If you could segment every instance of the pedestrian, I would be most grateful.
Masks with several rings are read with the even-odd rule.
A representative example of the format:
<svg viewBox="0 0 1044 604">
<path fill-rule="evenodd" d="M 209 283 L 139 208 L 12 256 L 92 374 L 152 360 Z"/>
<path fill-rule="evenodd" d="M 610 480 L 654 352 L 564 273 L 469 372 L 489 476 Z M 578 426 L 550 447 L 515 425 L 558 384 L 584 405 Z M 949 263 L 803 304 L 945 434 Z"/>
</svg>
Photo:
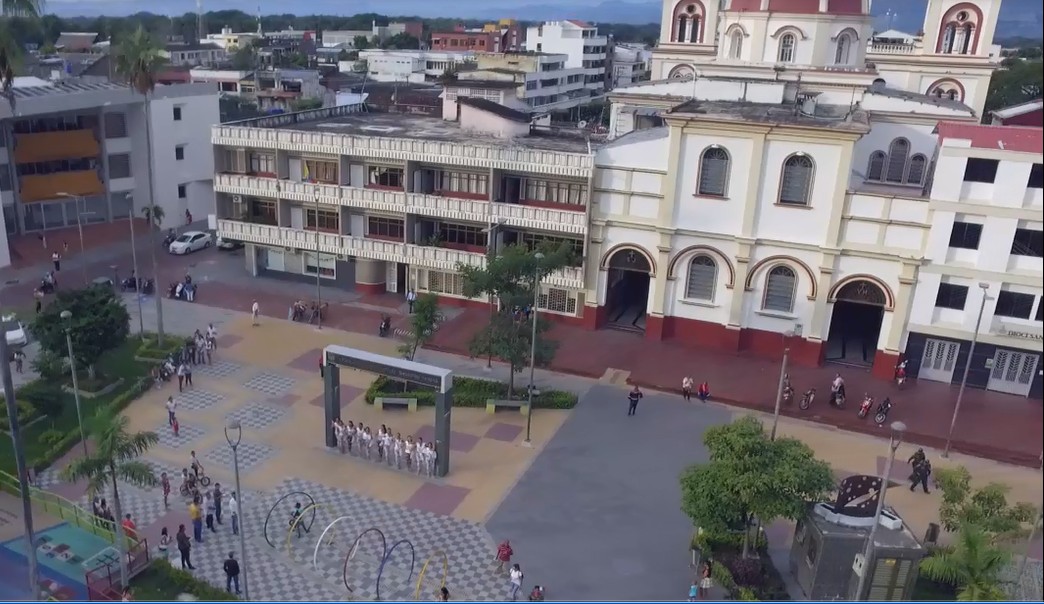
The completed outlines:
<svg viewBox="0 0 1044 604">
<path fill-rule="evenodd" d="M 189 514 L 193 529 L 193 538 L 198 543 L 203 543 L 203 513 L 200 504 L 199 496 L 193 498 L 193 500 L 189 506 Z"/>
<path fill-rule="evenodd" d="M 708 599 L 709 591 L 713 586 L 712 571 L 712 561 L 709 559 L 704 562 L 699 587 L 699 591 L 700 599 L 704 600 Z"/>
<path fill-rule="evenodd" d="M 916 468 L 918 465 L 926 460 L 926 455 L 923 448 L 918 448 L 912 456 L 908 459 L 908 463 L 913 467 Z"/>
<path fill-rule="evenodd" d="M 158 548 L 161 558 L 169 561 L 169 547 L 171 540 L 167 527 L 162 527 L 160 536 Z"/>
<path fill-rule="evenodd" d="M 258 303 L 256 299 L 252 303 L 251 311 L 252 321 L 252 326 L 259 326 L 259 316 L 260 308 Z"/>
<path fill-rule="evenodd" d="M 209 490 L 205 493 L 204 500 L 205 524 L 207 529 L 216 533 L 216 529 L 214 525 L 215 506 L 213 492 Z"/>
<path fill-rule="evenodd" d="M 512 567 L 509 574 L 510 579 L 511 597 L 511 601 L 516 601 L 518 593 L 521 591 L 524 575 L 520 568 L 520 565 L 516 563 Z"/>
<path fill-rule="evenodd" d="M 508 539 L 504 541 L 498 545 L 495 557 L 495 561 L 497 564 L 496 570 L 501 573 L 510 566 L 511 557 L 513 556 L 513 550 Z"/>
<path fill-rule="evenodd" d="M 296 502 L 290 517 L 289 524 L 292 530 L 294 530 L 299 538 L 303 537 L 303 532 L 307 532 L 302 525 L 301 521 L 302 515 L 302 505 L 300 502 Z"/>
<path fill-rule="evenodd" d="M 910 491 L 913 492 L 918 484 L 921 486 L 925 494 L 929 494 L 928 483 L 928 479 L 932 471 L 930 460 L 925 459 L 915 467 L 911 476 L 911 482 Z"/>
<path fill-rule="evenodd" d="M 136 542 L 138 538 L 136 524 L 132 519 L 132 514 L 127 513 L 121 523 L 123 529 L 124 535 Z"/>
<path fill-rule="evenodd" d="M 63 254 L 67 255 L 69 250 L 69 245 L 67 240 L 63 240 Z"/>
<path fill-rule="evenodd" d="M 42 299 L 43 293 L 38 290 L 34 293 L 35 303 L 35 313 L 38 314 L 42 311 Z"/>
<path fill-rule="evenodd" d="M 227 507 L 230 515 L 232 532 L 234 536 L 239 534 L 239 517 L 238 502 L 234 491 L 230 495 Z"/>
<path fill-rule="evenodd" d="M 708 382 L 704 381 L 699 386 L 697 390 L 697 397 L 702 402 L 706 403 L 709 398 L 710 394 L 709 386 Z"/>
<path fill-rule="evenodd" d="M 446 602 L 450 601 L 450 594 L 448 589 L 444 585 L 439 590 L 437 597 L 437 601 Z"/>
<path fill-rule="evenodd" d="M 408 306 L 408 311 L 411 315 L 414 311 L 414 307 L 416 302 L 417 296 L 414 290 L 412 288 L 408 290 L 406 295 L 406 299 Z"/>
<path fill-rule="evenodd" d="M 205 346 L 206 362 L 208 364 L 212 364 L 212 357 L 216 346 L 215 339 L 211 337 L 206 337 L 204 345 Z"/>
<path fill-rule="evenodd" d="M 221 484 L 216 482 L 213 490 L 214 506 L 214 519 L 217 524 L 222 524 L 222 499 L 223 495 L 221 491 Z"/>
<path fill-rule="evenodd" d="M 175 420 L 175 413 L 177 404 L 173 396 L 169 396 L 165 404 L 168 415 L 168 423 L 172 426 Z"/>
<path fill-rule="evenodd" d="M 55 273 L 56 272 L 60 272 L 61 256 L 57 250 L 53 250 L 51 257 Z"/>
<path fill-rule="evenodd" d="M 132 591 L 130 586 L 125 586 L 122 591 L 121 600 L 125 602 L 133 601 L 133 596 Z"/>
<path fill-rule="evenodd" d="M 187 368 L 184 362 L 180 362 L 178 366 L 176 371 L 178 379 L 179 391 L 181 393 L 184 389 L 186 378 Z"/>
<path fill-rule="evenodd" d="M 235 594 L 240 595 L 239 579 L 240 569 L 238 561 L 235 559 L 234 552 L 229 552 L 228 558 L 224 562 L 223 569 L 226 575 L 226 591 L 232 593 L 233 585 L 235 589 Z"/>
<path fill-rule="evenodd" d="M 179 437 L 179 426 L 180 428 L 179 421 L 175 417 L 171 426 L 171 427 L 173 434 L 176 438 Z"/>
<path fill-rule="evenodd" d="M 214 340 L 214 347 L 216 350 L 216 340 L 218 332 L 213 323 L 208 324 L 206 335 L 209 340 Z"/>
<path fill-rule="evenodd" d="M 193 384 L 192 375 L 193 377 L 192 369 L 190 365 L 184 365 L 185 369 L 185 387 L 191 387 Z"/>
<path fill-rule="evenodd" d="M 635 385 L 628 395 L 628 402 L 629 402 L 627 415 L 630 416 L 636 415 L 636 412 L 639 400 L 644 396 L 637 385 Z"/>
<path fill-rule="evenodd" d="M 187 535 L 185 525 L 181 524 L 176 535 L 176 543 L 179 550 L 182 570 L 195 570 L 191 562 L 191 541 Z"/>
<path fill-rule="evenodd" d="M 345 428 L 341 420 L 338 418 L 333 420 L 332 424 L 332 428 L 335 439 L 338 444 L 338 447 L 341 454 L 345 454 L 345 447 L 346 443 L 345 436 Z"/>
<path fill-rule="evenodd" d="M 13 358 L 15 366 L 16 373 L 21 374 L 23 373 L 23 368 L 25 356 L 24 352 L 21 350 L 16 350 L 13 354 Z"/>
<path fill-rule="evenodd" d="M 698 595 L 699 591 L 697 579 L 694 579 L 691 584 L 689 589 L 688 596 L 688 602 L 694 602 L 698 601 Z"/>
<path fill-rule="evenodd" d="M 171 486 L 169 478 L 166 472 L 161 472 L 161 483 L 164 507 L 165 509 L 169 508 L 169 495 L 171 491 Z"/>
<path fill-rule="evenodd" d="M 689 376 L 685 376 L 682 381 L 682 387 L 683 399 L 686 401 L 691 401 L 692 391 L 694 383 L 693 379 Z"/>
</svg>

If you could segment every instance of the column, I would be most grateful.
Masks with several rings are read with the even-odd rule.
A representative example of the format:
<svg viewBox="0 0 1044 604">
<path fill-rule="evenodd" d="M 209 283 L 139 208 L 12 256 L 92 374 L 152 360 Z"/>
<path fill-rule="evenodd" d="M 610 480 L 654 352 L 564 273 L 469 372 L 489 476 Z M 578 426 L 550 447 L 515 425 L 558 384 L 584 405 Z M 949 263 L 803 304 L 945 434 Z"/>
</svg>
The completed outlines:
<svg viewBox="0 0 1044 604">
<path fill-rule="evenodd" d="M 891 311 L 885 310 L 886 316 L 890 313 L 890 322 L 886 333 L 882 333 L 874 359 L 872 374 L 876 377 L 889 380 L 893 378 L 895 367 L 898 363 L 901 352 L 900 348 L 903 336 L 909 321 L 917 278 L 918 266 L 914 264 L 903 262 L 899 279 L 899 286 L 895 294 L 894 307 Z M 880 340 L 885 340 L 882 347 Z"/>
<path fill-rule="evenodd" d="M 832 285 L 833 266 L 836 256 L 831 253 L 823 252 L 817 283 L 817 298 L 814 302 L 814 309 L 811 323 L 806 331 L 808 339 L 814 341 L 824 341 L 824 327 L 827 319 L 829 291 Z M 797 295 L 802 295 L 801 290 Z"/>
<path fill-rule="evenodd" d="M 258 277 L 258 269 L 257 254 L 259 253 L 259 249 L 257 245 L 247 243 L 244 247 L 245 268 L 251 276 Z"/>
<path fill-rule="evenodd" d="M 382 261 L 361 258 L 357 258 L 355 264 L 355 287 L 358 292 L 365 294 L 379 294 L 386 292 L 386 263 Z"/>
<path fill-rule="evenodd" d="M 603 251 L 603 244 L 601 239 L 596 239 L 592 231 L 586 243 L 584 266 L 585 277 L 584 281 L 587 288 L 584 293 L 585 303 L 582 316 L 582 325 L 588 329 L 597 329 L 604 320 L 604 308 L 599 305 L 599 281 L 602 275 L 600 268 L 600 262 Z"/>
<path fill-rule="evenodd" d="M 651 277 L 650 297 L 651 299 L 647 311 L 645 337 L 652 340 L 662 340 L 664 336 L 667 278 L 667 270 L 669 263 L 670 250 L 669 243 L 670 235 L 661 235 L 661 244 L 657 249 L 656 263 L 654 267 L 654 273 Z"/>
</svg>

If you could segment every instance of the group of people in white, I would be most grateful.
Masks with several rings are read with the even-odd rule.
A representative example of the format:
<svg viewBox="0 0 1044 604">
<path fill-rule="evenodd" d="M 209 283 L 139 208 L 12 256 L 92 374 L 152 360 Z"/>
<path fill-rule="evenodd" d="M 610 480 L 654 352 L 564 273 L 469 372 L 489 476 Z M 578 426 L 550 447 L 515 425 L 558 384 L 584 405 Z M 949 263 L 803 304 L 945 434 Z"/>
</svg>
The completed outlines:
<svg viewBox="0 0 1044 604">
<path fill-rule="evenodd" d="M 410 434 L 404 439 L 400 433 L 394 433 L 384 424 L 375 433 L 367 426 L 350 421 L 346 424 L 339 419 L 335 419 L 332 426 L 341 454 L 350 454 L 364 459 L 386 464 L 397 469 L 404 470 L 428 477 L 434 476 L 437 457 L 435 442 L 426 442 L 420 437 L 415 438 Z"/>
</svg>

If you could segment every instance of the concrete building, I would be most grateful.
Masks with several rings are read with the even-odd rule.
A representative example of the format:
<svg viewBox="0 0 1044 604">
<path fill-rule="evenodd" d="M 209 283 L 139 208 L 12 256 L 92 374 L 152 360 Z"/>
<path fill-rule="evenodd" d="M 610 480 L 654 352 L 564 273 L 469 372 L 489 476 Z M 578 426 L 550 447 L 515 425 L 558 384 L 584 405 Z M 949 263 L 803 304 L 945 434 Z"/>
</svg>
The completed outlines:
<svg viewBox="0 0 1044 604">
<path fill-rule="evenodd" d="M 1044 127 L 1044 100 L 1038 99 L 990 112 L 991 123 L 995 125 L 1026 126 Z"/>
<path fill-rule="evenodd" d="M 353 62 L 350 69 L 353 73 L 357 72 L 357 65 L 365 65 L 368 78 L 378 82 L 422 83 L 436 80 L 448 70 L 458 70 L 475 61 L 475 53 L 460 51 L 398 50 L 371 49 L 359 52 L 358 62 Z"/>
<path fill-rule="evenodd" d="M 528 28 L 525 45 L 527 51 L 567 54 L 566 67 L 583 69 L 585 86 L 593 96 L 601 96 L 609 83 L 607 74 L 608 56 L 608 38 L 604 35 L 600 35 L 596 26 L 577 20 L 547 21 L 541 25 Z"/>
<path fill-rule="evenodd" d="M 452 32 L 432 32 L 431 37 L 431 46 L 432 50 L 457 51 L 465 50 L 479 52 L 517 52 L 523 50 L 524 37 L 525 33 L 517 21 L 513 19 L 502 19 L 496 23 L 489 23 L 480 28 L 469 29 L 462 25 L 456 26 Z"/>
<path fill-rule="evenodd" d="M 356 49 L 356 38 L 365 38 L 369 44 L 378 44 L 398 34 L 407 34 L 423 41 L 423 23 L 418 21 L 404 22 L 393 22 L 386 25 L 379 25 L 374 20 L 370 30 L 329 30 L 321 33 L 321 46 L 328 48 Z"/>
<path fill-rule="evenodd" d="M 610 79 L 609 83 L 611 88 L 629 85 L 647 81 L 651 78 L 651 72 L 652 50 L 643 45 L 622 43 L 610 43 L 611 50 L 609 67 Z"/>
<path fill-rule="evenodd" d="M 215 66 L 228 60 L 228 54 L 225 49 L 213 43 L 198 43 L 194 44 L 167 44 L 162 53 L 170 66 Z"/>
<path fill-rule="evenodd" d="M 220 122 L 216 86 L 204 84 L 157 87 L 150 103 L 152 150 L 146 142 L 144 99 L 124 86 L 110 83 L 45 82 L 38 80 L 17 78 L 12 91 L 16 100 L 14 113 L 8 103 L 0 99 L 0 121 L 3 125 L 0 154 L 0 191 L 6 233 L 28 233 L 128 217 L 154 198 L 175 225 L 186 210 L 203 217 L 213 205 L 213 155 L 208 152 L 210 127 Z M 0 265 L 9 264 L 7 245 L 0 246 Z M 155 182 L 149 182 L 150 162 Z"/>
<path fill-rule="evenodd" d="M 563 316 L 573 316 L 583 307 L 584 247 L 594 155 L 589 141 L 576 133 L 533 129 L 527 115 L 479 98 L 461 102 L 453 120 L 398 114 L 363 113 L 360 106 L 341 106 L 299 114 L 292 124 L 280 115 L 214 127 L 218 235 L 246 242 L 246 269 L 254 274 L 313 281 L 317 272 L 329 286 L 352 288 L 365 292 L 403 292 L 408 288 L 439 294 L 449 303 L 465 303 L 457 264 L 482 266 L 489 247 L 517 243 L 532 245 L 545 241 L 569 243 L 577 250 L 577 264 L 547 278 L 540 307 Z"/>
<path fill-rule="evenodd" d="M 282 69 L 252 71 L 202 68 L 194 68 L 189 71 L 191 81 L 195 83 L 211 83 L 217 85 L 220 94 L 230 96 L 241 97 L 257 102 L 262 110 L 277 109 L 285 111 L 291 110 L 294 102 L 306 99 L 325 100 L 328 91 L 321 85 L 320 74 L 314 70 Z"/>
<path fill-rule="evenodd" d="M 199 43 L 212 43 L 224 49 L 230 53 L 247 44 L 250 44 L 262 37 L 261 32 L 233 32 L 230 27 L 226 26 L 218 33 L 207 34 L 205 38 L 201 39 Z"/>
<path fill-rule="evenodd" d="M 924 255 L 925 261 L 918 274 L 905 353 L 909 361 L 910 374 L 921 379 L 960 383 L 981 309 L 981 322 L 968 376 L 970 386 L 1037 398 L 1042 396 L 1041 351 L 1044 332 L 1044 182 L 1044 132 L 1038 127 L 990 126 L 943 122 L 938 125 L 939 148 L 935 158 L 936 177 L 931 183 L 929 201 L 931 216 Z"/>
<path fill-rule="evenodd" d="M 568 57 L 563 54 L 532 52 L 516 53 L 477 53 L 476 58 L 476 69 L 457 73 L 458 84 L 462 86 L 468 82 L 484 81 L 512 82 L 518 85 L 514 89 L 516 98 L 531 111 L 541 113 L 566 111 L 591 101 L 594 96 L 584 83 L 584 68 L 566 67 Z"/>
</svg>

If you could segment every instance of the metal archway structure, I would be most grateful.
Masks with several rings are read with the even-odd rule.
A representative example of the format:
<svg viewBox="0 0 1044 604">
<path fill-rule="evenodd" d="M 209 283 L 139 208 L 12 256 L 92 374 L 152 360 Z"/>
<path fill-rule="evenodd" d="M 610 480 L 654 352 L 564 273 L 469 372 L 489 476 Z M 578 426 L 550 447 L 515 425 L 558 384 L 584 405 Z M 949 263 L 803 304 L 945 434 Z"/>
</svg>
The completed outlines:
<svg viewBox="0 0 1044 604">
<path fill-rule="evenodd" d="M 307 507 L 303 508 L 300 514 L 290 525 L 287 533 L 286 544 L 286 552 L 289 553 L 290 551 L 292 536 L 304 520 L 306 515 L 310 512 L 312 516 L 307 526 L 302 527 L 305 532 L 309 532 L 315 517 L 317 510 L 325 507 L 325 504 L 315 503 Z"/>
<path fill-rule="evenodd" d="M 375 533 L 380 537 L 381 549 L 380 560 L 382 565 L 388 551 L 387 540 L 383 532 L 375 527 L 371 527 L 359 533 L 345 557 L 343 569 L 343 581 L 346 588 L 350 593 L 354 593 L 354 590 L 349 583 L 348 578 L 348 569 L 350 560 L 354 557 L 359 544 L 364 536 L 370 533 Z"/>
<path fill-rule="evenodd" d="M 419 574 L 414 597 L 415 600 L 421 600 L 420 596 L 425 576 L 428 568 L 433 559 L 437 556 L 441 557 L 443 571 L 440 583 L 440 590 L 445 587 L 448 576 L 448 557 L 446 553 L 441 550 L 437 550 L 426 559 Z"/>
<path fill-rule="evenodd" d="M 284 501 L 294 496 L 302 496 L 308 499 L 309 504 L 306 509 L 312 509 L 312 514 L 305 529 L 306 531 L 310 531 L 315 518 L 315 511 L 316 501 L 309 493 L 302 491 L 292 491 L 276 500 L 270 509 L 266 517 L 263 527 L 264 536 L 268 544 L 275 550 L 276 546 L 268 536 L 268 528 L 272 515 L 280 504 Z"/>
<path fill-rule="evenodd" d="M 350 519 L 350 516 L 342 516 L 337 518 L 326 527 L 317 541 L 313 554 L 313 568 L 317 571 L 319 570 L 318 563 L 318 553 L 325 537 L 335 525 L 344 520 Z M 329 545 L 333 543 L 333 539 L 332 535 L 330 539 L 325 545 Z"/>
<path fill-rule="evenodd" d="M 384 570 L 393 553 L 398 546 L 406 544 L 409 547 L 411 555 L 411 564 L 409 574 L 407 580 L 407 584 L 412 578 L 415 570 L 416 556 L 415 548 L 410 540 L 406 539 L 402 539 L 394 544 L 389 548 L 380 564 L 378 571 L 375 588 L 375 596 L 378 601 L 381 599 L 380 594 L 380 588 Z"/>
</svg>

